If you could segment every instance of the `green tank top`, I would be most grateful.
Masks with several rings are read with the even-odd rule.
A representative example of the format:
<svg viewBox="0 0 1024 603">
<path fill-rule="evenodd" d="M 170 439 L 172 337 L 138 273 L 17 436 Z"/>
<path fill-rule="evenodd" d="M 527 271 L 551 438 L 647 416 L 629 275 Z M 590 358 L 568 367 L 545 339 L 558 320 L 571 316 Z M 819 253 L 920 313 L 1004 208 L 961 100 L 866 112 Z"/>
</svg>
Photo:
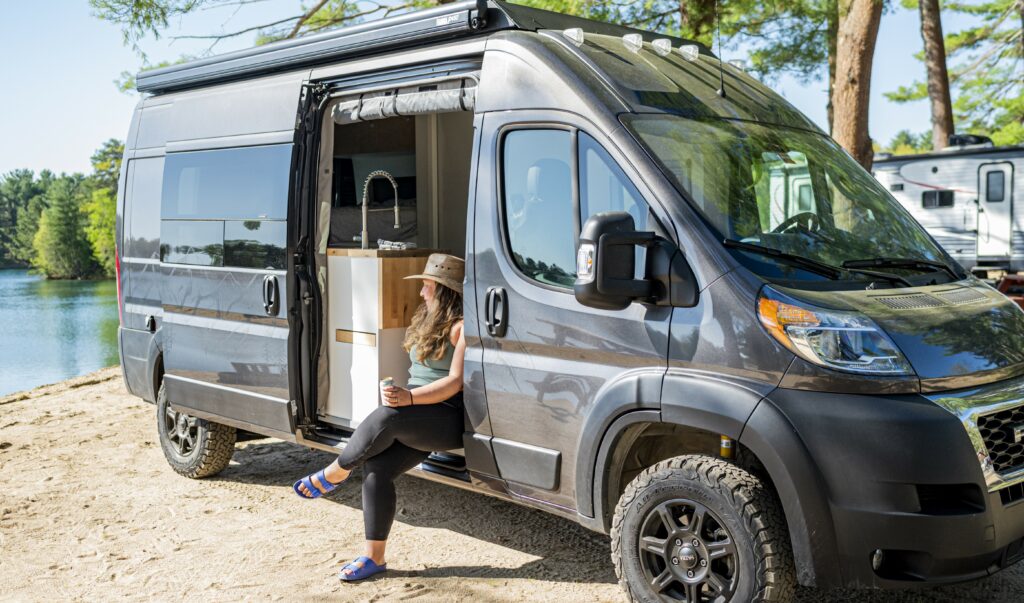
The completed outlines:
<svg viewBox="0 0 1024 603">
<path fill-rule="evenodd" d="M 448 376 L 454 355 L 454 348 L 448 340 L 445 345 L 444 355 L 439 361 L 429 357 L 422 362 L 418 362 L 416 346 L 410 348 L 410 365 L 408 387 L 412 388 L 426 385 L 444 377 Z"/>
</svg>

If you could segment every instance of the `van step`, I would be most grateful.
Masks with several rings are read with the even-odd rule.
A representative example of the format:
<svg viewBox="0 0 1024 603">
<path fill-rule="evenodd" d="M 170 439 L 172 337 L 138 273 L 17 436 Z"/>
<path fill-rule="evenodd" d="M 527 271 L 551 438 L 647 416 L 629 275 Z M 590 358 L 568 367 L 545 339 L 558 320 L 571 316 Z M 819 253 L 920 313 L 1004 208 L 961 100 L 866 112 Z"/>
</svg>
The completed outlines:
<svg viewBox="0 0 1024 603">
<path fill-rule="evenodd" d="M 452 471 L 463 472 L 467 469 L 465 458 L 461 456 L 442 452 L 433 452 L 425 462 L 437 466 L 445 468 Z"/>
<path fill-rule="evenodd" d="M 424 472 L 444 476 L 451 479 L 469 483 L 471 479 L 468 471 L 464 470 L 456 470 L 440 465 L 432 463 L 429 459 L 420 464 L 417 469 Z"/>
</svg>

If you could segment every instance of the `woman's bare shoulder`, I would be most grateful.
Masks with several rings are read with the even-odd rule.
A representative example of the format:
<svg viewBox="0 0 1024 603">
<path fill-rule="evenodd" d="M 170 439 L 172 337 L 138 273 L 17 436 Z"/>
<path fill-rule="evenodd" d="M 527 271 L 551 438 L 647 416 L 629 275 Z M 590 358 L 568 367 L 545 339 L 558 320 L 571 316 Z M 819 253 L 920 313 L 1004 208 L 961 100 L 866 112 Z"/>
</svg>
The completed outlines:
<svg viewBox="0 0 1024 603">
<path fill-rule="evenodd" d="M 463 320 L 459 320 L 459 321 L 453 324 L 450 333 L 450 340 L 453 345 L 457 345 L 459 341 L 462 337 L 463 331 Z"/>
</svg>

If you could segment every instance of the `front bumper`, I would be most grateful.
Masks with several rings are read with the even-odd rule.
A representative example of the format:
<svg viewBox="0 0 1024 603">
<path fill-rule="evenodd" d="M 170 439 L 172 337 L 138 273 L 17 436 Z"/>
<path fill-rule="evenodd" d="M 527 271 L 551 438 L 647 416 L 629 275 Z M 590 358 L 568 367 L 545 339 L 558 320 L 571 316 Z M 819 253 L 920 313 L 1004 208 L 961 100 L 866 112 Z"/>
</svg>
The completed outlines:
<svg viewBox="0 0 1024 603">
<path fill-rule="evenodd" d="M 822 509 L 803 528 L 811 543 L 811 558 L 802 565 L 814 568 L 800 576 L 802 582 L 819 586 L 870 587 L 894 588 L 961 581 L 986 576 L 1024 558 L 1024 472 L 994 473 L 976 426 L 976 416 L 1001 408 L 1024 405 L 1024 378 L 967 390 L 933 395 L 871 396 L 786 390 L 775 390 L 755 412 L 747 427 L 770 424 L 758 418 L 758 413 L 779 413 L 793 430 L 783 437 L 799 438 L 799 445 L 782 448 L 807 455 L 810 459 L 780 459 L 784 465 L 810 464 L 814 468 L 793 485 L 795 501 L 781 495 L 793 533 L 794 514 L 801 509 Z M 794 549 L 801 547 L 794 533 Z M 795 551 L 800 569 L 800 552 Z"/>
</svg>

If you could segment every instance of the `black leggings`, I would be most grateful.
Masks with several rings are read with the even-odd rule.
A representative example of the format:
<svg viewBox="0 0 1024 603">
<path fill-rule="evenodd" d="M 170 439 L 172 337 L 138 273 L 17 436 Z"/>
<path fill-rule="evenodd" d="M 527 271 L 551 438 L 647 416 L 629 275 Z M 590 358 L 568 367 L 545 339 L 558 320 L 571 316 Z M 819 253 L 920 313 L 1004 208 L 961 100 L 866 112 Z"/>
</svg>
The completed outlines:
<svg viewBox="0 0 1024 603">
<path fill-rule="evenodd" d="M 424 461 L 432 451 L 457 449 L 463 447 L 464 419 L 462 392 L 441 403 L 398 407 L 378 407 L 358 426 L 337 461 L 342 468 L 350 470 L 362 464 L 364 477 L 362 488 L 365 538 L 369 540 L 386 540 L 395 516 L 396 502 L 394 479 Z"/>
</svg>

